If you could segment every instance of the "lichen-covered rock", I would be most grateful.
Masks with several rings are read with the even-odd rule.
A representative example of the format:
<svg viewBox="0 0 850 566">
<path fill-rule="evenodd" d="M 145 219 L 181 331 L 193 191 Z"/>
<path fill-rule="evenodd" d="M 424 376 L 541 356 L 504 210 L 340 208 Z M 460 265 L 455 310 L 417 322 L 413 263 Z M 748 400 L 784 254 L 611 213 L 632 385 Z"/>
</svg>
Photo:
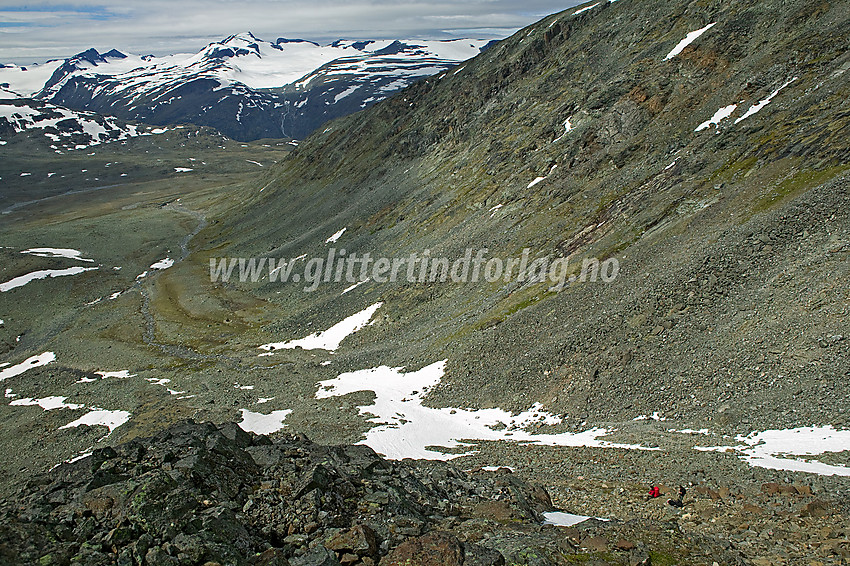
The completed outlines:
<svg viewBox="0 0 850 566">
<path fill-rule="evenodd" d="M 17 497 L 0 503 L 0 553 L 6 564 L 63 563 L 69 560 L 90 564 L 121 562 L 131 564 L 291 564 L 295 566 L 358 564 L 374 565 L 380 557 L 406 540 L 433 530 L 440 522 L 459 515 L 503 490 L 502 481 L 488 475 L 475 478 L 445 463 L 387 462 L 365 446 L 325 447 L 298 436 L 282 436 L 273 444 L 268 438 L 246 433 L 231 423 L 220 425 L 181 422 L 149 439 L 137 439 L 118 447 L 99 450 L 79 461 L 61 465 L 46 476 L 34 479 Z M 539 518 L 527 503 L 540 497 L 539 490 L 512 479 L 509 498 L 502 502 L 517 516 L 537 522 Z"/>
</svg>

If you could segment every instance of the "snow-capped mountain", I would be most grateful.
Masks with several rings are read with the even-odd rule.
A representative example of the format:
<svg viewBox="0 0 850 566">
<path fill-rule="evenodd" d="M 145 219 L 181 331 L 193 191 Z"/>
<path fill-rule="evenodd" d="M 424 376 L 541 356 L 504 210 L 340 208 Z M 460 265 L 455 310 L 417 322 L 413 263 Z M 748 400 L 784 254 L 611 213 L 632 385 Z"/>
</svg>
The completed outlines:
<svg viewBox="0 0 850 566">
<path fill-rule="evenodd" d="M 428 42 L 424 44 L 409 44 L 401 41 L 385 42 L 375 45 L 355 44 L 363 51 L 335 59 L 315 69 L 287 87 L 285 101 L 287 111 L 282 121 L 282 127 L 286 135 L 297 138 L 304 137 L 329 119 L 358 111 L 376 102 L 383 100 L 421 78 L 438 74 L 476 54 L 485 46 L 485 42 L 471 42 L 466 39 L 450 42 Z M 332 45 L 350 47 L 340 41 Z"/>
<path fill-rule="evenodd" d="M 0 99 L 0 145 L 6 145 L 10 137 L 22 132 L 44 136 L 48 145 L 57 152 L 87 149 L 92 146 L 144 135 L 152 135 L 166 132 L 166 128 L 155 128 L 126 123 L 116 118 L 89 112 L 76 111 L 39 100 L 25 99 Z"/>
<path fill-rule="evenodd" d="M 303 137 L 327 120 L 356 111 L 382 99 L 425 76 L 436 74 L 480 53 L 489 43 L 484 40 L 421 41 L 339 41 L 323 46 L 309 41 L 278 38 L 275 42 L 262 41 L 247 31 L 210 44 L 197 53 L 159 57 L 135 55 L 114 50 L 102 54 L 93 48 L 65 60 L 28 67 L 8 66 L 0 67 L 0 87 L 24 97 L 34 97 L 74 109 L 92 111 L 158 125 L 187 122 L 214 127 L 234 139 L 245 140 L 267 137 Z"/>
</svg>

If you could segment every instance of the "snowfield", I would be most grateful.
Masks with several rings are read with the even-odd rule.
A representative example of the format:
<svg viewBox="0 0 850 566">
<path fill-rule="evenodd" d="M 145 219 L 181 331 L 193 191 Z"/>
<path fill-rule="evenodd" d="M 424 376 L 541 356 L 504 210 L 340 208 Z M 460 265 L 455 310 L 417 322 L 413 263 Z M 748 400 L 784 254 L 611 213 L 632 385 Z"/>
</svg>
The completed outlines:
<svg viewBox="0 0 850 566">
<path fill-rule="evenodd" d="M 440 383 L 445 371 L 446 361 L 442 360 L 414 372 L 403 372 L 404 368 L 392 368 L 385 366 L 345 373 L 334 379 L 320 382 L 315 398 L 320 399 L 342 396 L 359 391 L 372 391 L 376 395 L 373 404 L 360 407 L 360 414 L 374 415 L 368 421 L 378 425 L 367 432 L 363 443 L 391 459 L 413 458 L 447 460 L 474 453 L 466 449 L 475 441 L 494 440 L 536 443 L 551 446 L 584 446 L 651 450 L 640 446 L 611 443 L 600 439 L 612 431 L 596 428 L 579 433 L 531 434 L 525 428 L 535 425 L 555 425 L 561 422 L 560 418 L 545 411 L 540 404 L 535 404 L 527 410 L 516 415 L 501 409 L 432 408 L 422 405 L 426 394 Z M 445 447 L 445 452 L 428 447 Z"/>
<path fill-rule="evenodd" d="M 339 348 L 342 341 L 347 337 L 365 327 L 369 322 L 374 314 L 384 303 L 379 302 L 355 314 L 348 317 L 325 331 L 318 332 L 301 339 L 284 342 L 265 344 L 259 348 L 270 352 L 279 349 L 293 349 L 299 347 L 306 350 L 321 349 L 333 352 Z"/>
<path fill-rule="evenodd" d="M 699 38 L 704 33 L 713 27 L 717 23 L 715 22 L 697 30 L 688 33 L 685 38 L 678 43 L 666 56 L 664 60 L 668 60 L 672 59 L 678 55 L 688 46 Z"/>
<path fill-rule="evenodd" d="M 35 280 L 75 275 L 88 271 L 97 270 L 98 267 L 87 268 L 79 267 L 72 267 L 64 269 L 41 270 L 22 275 L 0 284 L 0 292 L 7 292 L 16 288 L 21 287 Z"/>
</svg>

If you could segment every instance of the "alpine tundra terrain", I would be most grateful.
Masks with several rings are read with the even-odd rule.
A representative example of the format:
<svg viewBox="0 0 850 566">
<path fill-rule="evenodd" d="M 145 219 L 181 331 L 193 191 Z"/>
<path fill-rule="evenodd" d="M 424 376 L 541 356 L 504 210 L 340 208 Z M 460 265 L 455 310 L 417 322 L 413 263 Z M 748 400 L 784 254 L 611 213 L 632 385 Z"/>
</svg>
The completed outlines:
<svg viewBox="0 0 850 566">
<path fill-rule="evenodd" d="M 759 1 L 603 0 L 547 17 L 473 58 L 356 114 L 330 122 L 296 146 L 282 142 L 231 143 L 203 130 L 210 147 L 190 146 L 185 129 L 138 136 L 73 155 L 75 172 L 87 159 L 141 163 L 144 150 L 167 162 L 168 176 L 49 198 L 3 211 L 0 312 L 3 349 L 0 460 L 4 481 L 2 552 L 9 563 L 162 564 L 756 564 L 845 564 L 850 558 L 850 422 L 848 254 L 850 250 L 850 6 L 847 2 Z M 328 257 L 459 258 L 486 248 L 486 260 L 569 258 L 565 286 L 515 276 L 474 282 L 433 281 L 400 263 L 395 283 L 373 270 L 349 279 L 314 271 Z M 215 174 L 167 160 L 183 153 L 209 164 L 217 156 Z M 592 258 L 619 269 L 591 280 Z"/>
</svg>

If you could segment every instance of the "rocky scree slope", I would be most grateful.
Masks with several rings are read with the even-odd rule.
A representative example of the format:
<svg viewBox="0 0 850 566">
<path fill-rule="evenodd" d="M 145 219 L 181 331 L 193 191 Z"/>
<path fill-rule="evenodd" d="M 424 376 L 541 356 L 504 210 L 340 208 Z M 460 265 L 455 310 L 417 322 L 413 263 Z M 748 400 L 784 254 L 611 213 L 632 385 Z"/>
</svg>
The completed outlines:
<svg viewBox="0 0 850 566">
<path fill-rule="evenodd" d="M 613 284 L 573 284 L 556 294 L 545 284 L 513 281 L 488 284 L 369 283 L 341 296 L 345 282 L 305 294 L 300 285 L 246 284 L 241 287 L 271 300 L 286 315 L 265 329 L 271 337 L 303 336 L 305 320 L 322 329 L 378 300 L 384 301 L 375 323 L 347 340 L 339 358 L 353 368 L 379 364 L 418 366 L 448 358 L 447 375 L 429 398 L 437 405 L 499 406 L 521 411 L 537 400 L 572 423 L 620 421 L 658 412 L 662 417 L 744 434 L 754 429 L 848 422 L 848 345 L 846 319 L 848 261 L 849 55 L 850 9 L 846 3 L 746 1 L 732 3 L 622 0 L 549 16 L 452 71 L 422 81 L 375 107 L 335 122 L 305 141 L 279 169 L 261 180 L 262 191 L 208 235 L 210 254 L 243 257 L 325 257 L 327 236 L 348 227 L 336 246 L 363 255 L 401 257 L 428 249 L 434 257 L 462 258 L 465 248 L 489 248 L 488 257 L 518 257 L 527 246 L 535 257 L 569 255 L 576 275 L 584 258 L 617 258 L 622 269 Z M 686 36 L 714 24 L 675 56 L 670 53 Z"/>
<path fill-rule="evenodd" d="M 366 446 L 322 447 L 302 437 L 283 435 L 276 440 L 247 433 L 233 423 L 216 426 L 185 421 L 146 439 L 137 439 L 114 448 L 104 448 L 35 479 L 17 495 L 0 503 L 0 555 L 4 564 L 253 565 L 301 566 L 432 564 L 494 566 L 509 564 L 565 564 L 597 557 L 607 564 L 648 564 L 650 547 L 621 538 L 634 533 L 635 525 L 590 520 L 567 532 L 556 526 L 543 526 L 541 513 L 553 510 L 547 493 L 514 477 L 509 471 L 465 473 L 446 463 L 386 462 Z M 686 540 L 677 530 L 658 525 L 649 542 L 668 559 L 689 555 L 691 560 L 722 558 L 726 564 L 740 563 L 739 557 L 710 540 Z M 599 553 L 602 537 L 621 541 L 617 550 Z"/>
</svg>

